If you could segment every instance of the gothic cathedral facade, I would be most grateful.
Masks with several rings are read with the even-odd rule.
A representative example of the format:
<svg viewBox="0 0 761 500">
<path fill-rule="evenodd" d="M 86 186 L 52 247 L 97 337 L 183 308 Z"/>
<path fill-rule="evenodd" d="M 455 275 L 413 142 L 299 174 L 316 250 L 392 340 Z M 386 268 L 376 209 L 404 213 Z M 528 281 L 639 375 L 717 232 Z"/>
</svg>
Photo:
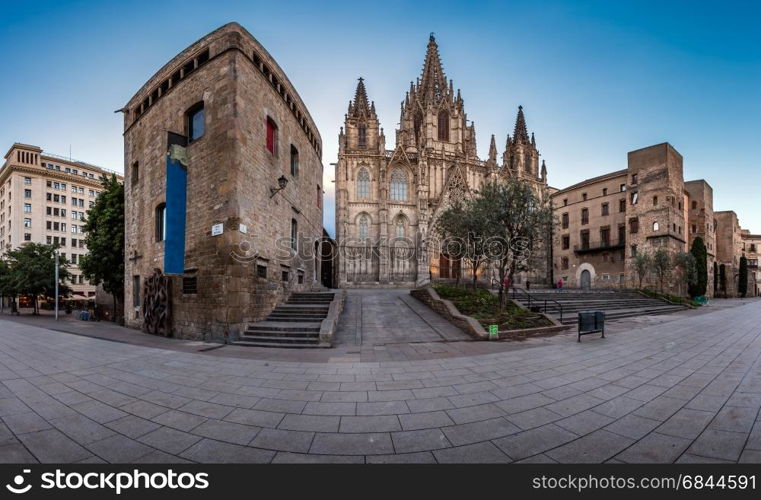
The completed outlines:
<svg viewBox="0 0 761 500">
<path fill-rule="evenodd" d="M 386 138 L 377 116 L 375 106 L 368 98 L 364 80 L 360 78 L 339 135 L 339 149 L 336 167 L 336 237 L 339 249 L 338 285 L 342 287 L 383 286 L 419 286 L 432 280 L 465 277 L 466 266 L 442 253 L 433 228 L 438 215 L 449 206 L 452 200 L 469 197 L 484 184 L 506 177 L 516 177 L 532 184 L 540 196 L 548 196 L 546 165 L 541 163 L 533 134 L 529 135 L 522 107 L 518 109 L 513 135 L 508 135 L 505 150 L 499 163 L 495 138 L 492 134 L 488 159 L 482 161 L 477 154 L 475 124 L 468 120 L 460 90 L 454 91 L 452 80 L 446 80 L 435 39 L 431 34 L 421 75 L 410 87 L 401 104 L 400 126 L 395 135 L 393 149 L 386 149 Z M 537 281 L 547 281 L 547 269 L 528 273 Z"/>
</svg>

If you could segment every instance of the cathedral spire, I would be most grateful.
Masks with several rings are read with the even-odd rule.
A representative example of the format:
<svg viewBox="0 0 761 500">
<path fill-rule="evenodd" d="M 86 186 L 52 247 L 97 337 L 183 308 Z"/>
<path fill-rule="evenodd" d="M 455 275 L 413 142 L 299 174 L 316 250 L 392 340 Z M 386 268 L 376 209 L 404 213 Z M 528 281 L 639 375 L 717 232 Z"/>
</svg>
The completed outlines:
<svg viewBox="0 0 761 500">
<path fill-rule="evenodd" d="M 495 165 L 496 165 L 497 155 L 497 149 L 496 144 L 495 137 L 492 133 L 490 144 L 489 153 L 489 162 Z"/>
<path fill-rule="evenodd" d="M 542 160 L 541 171 L 541 178 L 544 183 L 546 183 L 547 175 L 547 171 L 546 167 L 545 162 L 546 161 Z"/>
<path fill-rule="evenodd" d="M 350 114 L 356 117 L 364 116 L 366 117 L 371 115 L 371 111 L 363 78 L 359 77 L 354 99 L 352 103 L 350 103 Z"/>
<path fill-rule="evenodd" d="M 437 101 L 446 93 L 448 87 L 446 78 L 441 63 L 437 45 L 433 33 L 431 33 L 429 39 L 425 60 L 421 76 L 418 83 L 418 94 L 421 100 L 425 103 Z"/>
<path fill-rule="evenodd" d="M 518 143 L 529 143 L 529 138 L 527 130 L 525 118 L 522 106 L 519 106 L 513 136 L 513 140 Z"/>
</svg>

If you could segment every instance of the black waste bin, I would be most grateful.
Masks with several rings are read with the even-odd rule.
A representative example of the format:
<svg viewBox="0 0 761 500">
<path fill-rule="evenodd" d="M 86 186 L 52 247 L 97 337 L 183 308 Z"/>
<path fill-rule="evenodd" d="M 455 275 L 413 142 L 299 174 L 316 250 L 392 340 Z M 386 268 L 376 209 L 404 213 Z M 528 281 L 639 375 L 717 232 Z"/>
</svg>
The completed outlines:
<svg viewBox="0 0 761 500">
<path fill-rule="evenodd" d="M 578 337 L 577 341 L 580 342 L 581 336 L 584 335 L 596 333 L 601 333 L 604 339 L 604 331 L 605 315 L 604 311 L 578 311 Z"/>
</svg>

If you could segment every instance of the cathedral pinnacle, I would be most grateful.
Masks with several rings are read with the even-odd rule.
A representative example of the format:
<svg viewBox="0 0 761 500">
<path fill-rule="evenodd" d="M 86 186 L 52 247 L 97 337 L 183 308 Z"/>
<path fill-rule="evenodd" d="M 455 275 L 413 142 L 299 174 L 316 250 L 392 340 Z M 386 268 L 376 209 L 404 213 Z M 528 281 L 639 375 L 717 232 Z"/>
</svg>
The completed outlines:
<svg viewBox="0 0 761 500">
<path fill-rule="evenodd" d="M 422 72 L 417 85 L 417 93 L 419 97 L 424 103 L 433 102 L 438 102 L 447 91 L 448 85 L 441 63 L 436 42 L 433 33 L 430 34 L 428 46 Z"/>
<path fill-rule="evenodd" d="M 516 143 L 524 143 L 524 144 L 529 142 L 529 138 L 522 106 L 519 106 L 514 130 L 513 139 Z"/>
<path fill-rule="evenodd" d="M 489 161 L 493 163 L 494 164 L 496 164 L 497 156 L 497 149 L 496 144 L 495 137 L 492 133 L 490 144 L 489 153 Z"/>
<path fill-rule="evenodd" d="M 349 114 L 355 117 L 367 117 L 371 115 L 371 110 L 368 99 L 363 77 L 359 77 L 353 102 L 350 103 Z"/>
</svg>

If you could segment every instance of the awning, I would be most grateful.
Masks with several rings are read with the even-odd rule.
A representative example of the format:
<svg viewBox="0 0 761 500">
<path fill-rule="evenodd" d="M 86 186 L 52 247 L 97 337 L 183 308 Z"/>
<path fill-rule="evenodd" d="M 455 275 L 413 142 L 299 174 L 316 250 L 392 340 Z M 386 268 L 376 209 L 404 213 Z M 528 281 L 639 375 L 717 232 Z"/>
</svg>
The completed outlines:
<svg viewBox="0 0 761 500">
<path fill-rule="evenodd" d="M 63 300 L 72 301 L 84 301 L 93 300 L 96 298 L 94 297 L 87 297 L 82 295 L 76 294 L 72 295 L 72 296 L 65 299 Z"/>
</svg>

